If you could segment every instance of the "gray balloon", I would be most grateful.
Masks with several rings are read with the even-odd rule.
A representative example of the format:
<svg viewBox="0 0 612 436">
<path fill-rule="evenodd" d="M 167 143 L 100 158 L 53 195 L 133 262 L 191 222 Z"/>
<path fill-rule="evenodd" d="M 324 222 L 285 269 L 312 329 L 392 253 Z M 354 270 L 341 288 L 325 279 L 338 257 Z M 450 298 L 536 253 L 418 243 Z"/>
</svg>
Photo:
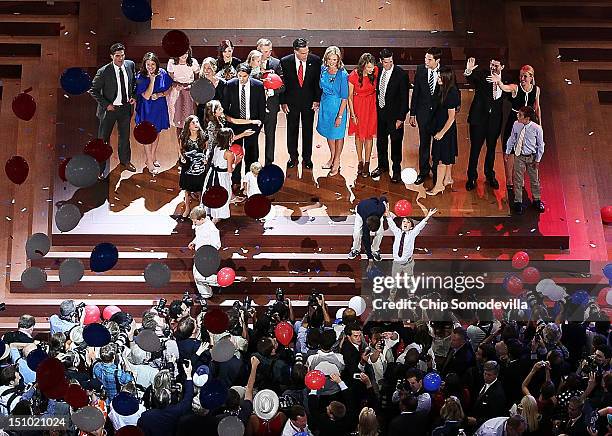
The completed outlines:
<svg viewBox="0 0 612 436">
<path fill-rule="evenodd" d="M 105 422 L 105 418 L 103 412 L 97 408 L 92 406 L 86 406 L 74 412 L 70 417 L 73 423 L 81 430 L 87 432 L 94 432 L 103 427 Z"/>
<path fill-rule="evenodd" d="M 80 281 L 84 274 L 84 265 L 80 260 L 76 259 L 66 259 L 60 264 L 59 271 L 59 275 L 60 283 L 64 286 L 69 286 L 74 284 Z"/>
<path fill-rule="evenodd" d="M 45 256 L 49 252 L 51 244 L 49 237 L 43 233 L 35 233 L 29 237 L 26 243 L 26 254 L 28 259 L 39 259 Z"/>
<path fill-rule="evenodd" d="M 46 273 L 40 268 L 36 267 L 30 267 L 24 270 L 21 276 L 21 282 L 24 287 L 28 289 L 38 289 L 46 283 L 47 277 Z"/>
<path fill-rule="evenodd" d="M 79 154 L 71 158 L 66 167 L 65 173 L 67 181 L 76 187 L 83 188 L 94 185 L 98 181 L 98 177 L 100 173 L 100 166 L 96 160 L 96 159 L 91 156 L 83 154 Z"/>
<path fill-rule="evenodd" d="M 230 360 L 234 354 L 236 350 L 234 345 L 229 338 L 224 338 L 218 342 L 214 345 L 211 351 L 211 357 L 213 361 L 220 362 L 225 362 Z"/>
<path fill-rule="evenodd" d="M 55 216 L 55 220 L 57 228 L 62 232 L 67 232 L 75 228 L 79 223 L 82 215 L 79 209 L 76 205 L 67 203 L 61 206 L 57 211 Z"/>
<path fill-rule="evenodd" d="M 209 245 L 205 245 L 197 249 L 194 258 L 194 262 L 195 266 L 198 271 L 202 276 L 207 277 L 211 275 L 216 274 L 219 268 L 220 264 L 220 258 L 219 253 L 217 249 Z"/>
<path fill-rule="evenodd" d="M 166 286 L 169 282 L 171 278 L 171 271 L 169 267 L 165 264 L 161 262 L 153 262 L 148 264 L 144 271 L 145 281 L 154 288 L 158 288 Z"/>
<path fill-rule="evenodd" d="M 218 434 L 225 436 L 240 436 L 244 435 L 245 428 L 243 422 L 236 416 L 227 416 L 220 421 L 218 425 Z"/>
<path fill-rule="evenodd" d="M 204 78 L 200 78 L 191 85 L 190 92 L 193 100 L 199 104 L 204 104 L 213 99 L 215 95 L 216 91 L 214 86 L 208 79 Z"/>
</svg>

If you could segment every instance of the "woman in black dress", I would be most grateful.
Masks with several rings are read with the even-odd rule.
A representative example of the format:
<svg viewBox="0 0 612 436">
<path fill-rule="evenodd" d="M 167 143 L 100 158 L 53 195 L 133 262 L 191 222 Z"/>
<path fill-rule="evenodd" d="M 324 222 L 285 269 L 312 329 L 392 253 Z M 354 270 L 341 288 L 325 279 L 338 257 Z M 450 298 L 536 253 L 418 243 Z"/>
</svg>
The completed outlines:
<svg viewBox="0 0 612 436">
<path fill-rule="evenodd" d="M 236 68 L 242 61 L 238 57 L 233 57 L 234 45 L 229 39 L 225 40 L 222 40 L 218 48 L 218 56 L 217 61 L 218 77 L 222 78 L 225 80 L 229 80 L 237 75 Z"/>
<path fill-rule="evenodd" d="M 180 144 L 180 151 L 181 171 L 179 181 L 179 187 L 185 191 L 185 209 L 182 215 L 184 218 L 188 217 L 191 210 L 191 204 L 199 205 L 199 199 L 204 182 L 207 159 L 206 135 L 196 115 L 192 115 L 186 118 L 179 140 Z"/>
<path fill-rule="evenodd" d="M 457 130 L 455 120 L 455 111 L 460 102 L 459 92 L 456 83 L 454 73 L 450 67 L 441 67 L 436 90 L 436 100 L 433 117 L 430 123 L 432 133 L 434 137 L 432 148 L 432 158 L 433 166 L 437 167 L 436 180 L 436 184 L 431 190 L 426 192 L 429 195 L 436 195 L 444 191 L 447 185 L 452 185 L 452 167 L 458 154 L 457 135 Z"/>
</svg>

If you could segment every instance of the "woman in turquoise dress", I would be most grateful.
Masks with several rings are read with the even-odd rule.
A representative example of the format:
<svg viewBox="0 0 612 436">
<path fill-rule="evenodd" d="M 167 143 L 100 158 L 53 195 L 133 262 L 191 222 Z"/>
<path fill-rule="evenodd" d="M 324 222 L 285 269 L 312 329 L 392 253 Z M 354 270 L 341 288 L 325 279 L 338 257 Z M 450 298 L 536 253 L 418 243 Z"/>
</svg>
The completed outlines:
<svg viewBox="0 0 612 436">
<path fill-rule="evenodd" d="M 320 85 L 322 93 L 318 115 L 317 132 L 327 139 L 331 155 L 329 160 L 322 169 L 331 169 L 329 176 L 336 176 L 340 170 L 340 160 L 343 147 L 347 121 L 348 81 L 348 74 L 343 65 L 340 49 L 335 46 L 331 46 L 326 49 L 323 60 L 323 64 L 321 68 Z"/>
<path fill-rule="evenodd" d="M 136 77 L 136 103 L 135 120 L 137 125 L 146 120 L 154 125 L 158 133 L 170 127 L 167 102 L 165 97 L 170 93 L 170 88 L 173 82 L 171 77 L 164 69 L 160 68 L 159 60 L 153 52 L 147 52 L 144 57 L 141 68 Z M 146 157 L 146 167 L 152 175 L 156 175 L 160 166 L 157 157 L 157 149 L 159 141 L 159 133 L 154 143 L 143 145 Z"/>
</svg>

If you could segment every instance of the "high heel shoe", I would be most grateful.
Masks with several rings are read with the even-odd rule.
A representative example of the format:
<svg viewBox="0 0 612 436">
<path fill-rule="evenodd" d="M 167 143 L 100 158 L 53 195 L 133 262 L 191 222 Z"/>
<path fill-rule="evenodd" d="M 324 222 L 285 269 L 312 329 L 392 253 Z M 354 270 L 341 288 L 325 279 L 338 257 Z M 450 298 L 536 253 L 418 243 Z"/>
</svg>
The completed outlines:
<svg viewBox="0 0 612 436">
<path fill-rule="evenodd" d="M 363 168 L 361 172 L 361 176 L 364 178 L 366 178 L 370 177 L 369 164 L 369 162 L 365 162 L 363 166 Z"/>
<path fill-rule="evenodd" d="M 156 159 L 153 163 L 153 166 L 157 168 L 161 167 L 161 165 L 159 161 L 157 160 Z"/>
<path fill-rule="evenodd" d="M 341 168 L 339 165 L 338 167 L 334 172 L 333 168 L 329 173 L 328 176 L 331 177 L 338 175 L 341 169 Z"/>
<path fill-rule="evenodd" d="M 445 181 L 444 184 L 445 188 L 446 186 L 450 186 L 451 191 L 453 188 L 453 186 L 454 180 L 450 179 L 449 181 Z"/>
<path fill-rule="evenodd" d="M 428 191 L 426 191 L 426 194 L 429 195 L 434 196 L 440 193 L 443 193 L 445 189 L 445 186 L 443 186 L 443 187 L 436 190 L 436 188 L 435 187 Z"/>
<path fill-rule="evenodd" d="M 329 161 L 321 167 L 323 168 L 321 169 L 330 169 L 332 168 L 332 164 L 331 161 Z"/>
</svg>

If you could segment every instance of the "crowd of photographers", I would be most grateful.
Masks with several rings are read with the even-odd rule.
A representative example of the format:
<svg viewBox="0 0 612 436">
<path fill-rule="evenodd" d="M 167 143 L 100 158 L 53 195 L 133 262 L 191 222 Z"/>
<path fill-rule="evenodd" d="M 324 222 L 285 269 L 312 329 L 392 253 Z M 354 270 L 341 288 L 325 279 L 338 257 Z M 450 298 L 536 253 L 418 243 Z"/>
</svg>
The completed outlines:
<svg viewBox="0 0 612 436">
<path fill-rule="evenodd" d="M 611 323 L 546 322 L 542 320 L 523 322 L 493 320 L 491 312 L 462 313 L 463 324 L 450 313 L 448 321 L 386 322 L 361 318 L 350 308 L 343 310 L 341 319 L 333 319 L 322 294 L 311 295 L 306 314 L 296 320 L 291 303 L 280 290 L 265 311 L 256 311 L 248 297 L 227 310 L 226 322 L 213 320 L 212 310 L 194 303 L 188 296 L 167 304 L 164 299 L 143 314 L 140 326 L 128 312 L 118 312 L 100 323 L 111 336 L 106 346 L 91 346 L 81 306 L 68 299 L 61 304 L 59 313 L 50 317 L 50 339 L 45 343 L 33 339 L 35 318 L 27 314 L 20 317 L 17 331 L 6 333 L 0 343 L 0 415 L 67 416 L 75 412 L 68 399 L 48 399 L 39 388 L 35 362 L 52 356 L 62 362 L 69 384 L 79 385 L 87 394 L 87 404 L 101 411 L 102 422 L 85 424 L 52 434 L 109 435 L 116 434 L 175 435 L 328 435 L 395 435 L 406 434 L 445 436 L 468 435 L 562 435 L 579 436 L 612 434 Z M 315 390 L 307 387 L 312 369 L 325 374 L 325 384 Z M 290 336 L 278 339 L 278 324 L 287 320 L 293 328 Z M 224 345 L 231 344 L 229 354 L 221 358 Z M 29 434 L 47 434 L 30 428 Z M 129 427 L 139 433 L 126 433 Z"/>
</svg>

